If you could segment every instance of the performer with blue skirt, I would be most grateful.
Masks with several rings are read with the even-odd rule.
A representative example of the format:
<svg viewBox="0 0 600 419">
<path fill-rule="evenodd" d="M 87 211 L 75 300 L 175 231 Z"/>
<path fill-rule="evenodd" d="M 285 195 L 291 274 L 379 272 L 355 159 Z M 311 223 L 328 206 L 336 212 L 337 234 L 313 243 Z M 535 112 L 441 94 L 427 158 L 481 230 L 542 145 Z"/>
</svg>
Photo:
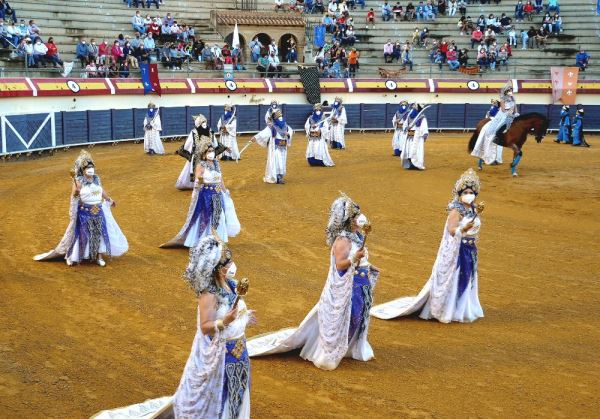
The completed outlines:
<svg viewBox="0 0 600 419">
<path fill-rule="evenodd" d="M 245 332 L 248 326 L 256 324 L 255 312 L 248 308 L 242 296 L 247 292 L 249 284 L 247 278 L 237 281 L 235 277 L 237 269 L 230 250 L 215 236 L 207 236 L 202 239 L 195 248 L 190 249 L 189 262 L 184 276 L 197 297 L 196 332 L 191 348 L 177 391 L 173 396 L 149 400 L 135 405 L 103 411 L 92 417 L 96 419 L 173 418 L 180 419 L 250 419 L 250 377 L 251 369 L 246 342 Z"/>
<path fill-rule="evenodd" d="M 583 124 L 584 110 L 582 107 L 578 107 L 574 121 L 572 131 L 572 145 L 574 146 L 587 147 L 591 147 L 586 141 L 584 137 L 583 128 Z"/>
<path fill-rule="evenodd" d="M 308 118 L 305 124 L 305 130 L 308 141 L 306 153 L 307 160 L 310 166 L 335 166 L 330 156 L 326 140 L 328 134 L 326 125 L 327 121 L 324 117 L 321 104 L 315 104 L 313 107 L 313 112 Z"/>
<path fill-rule="evenodd" d="M 394 128 L 394 133 L 392 141 L 393 155 L 396 156 L 400 156 L 406 140 L 406 132 L 404 132 L 403 127 L 404 123 L 410 112 L 411 108 L 407 101 L 401 101 L 397 110 L 392 119 L 392 124 Z"/>
<path fill-rule="evenodd" d="M 327 243 L 330 248 L 329 271 L 325 285 L 318 302 L 297 328 L 289 328 L 248 339 L 248 350 L 251 357 L 287 352 L 301 348 L 300 356 L 323 370 L 335 370 L 344 357 L 350 357 L 357 360 L 366 361 L 374 358 L 373 350 L 368 341 L 369 313 L 373 299 L 373 291 L 379 276 L 379 269 L 369 263 L 369 255 L 365 244 L 370 225 L 365 215 L 361 213 L 360 207 L 347 196 L 343 195 L 333 202 L 327 230 Z"/>
<path fill-rule="evenodd" d="M 34 256 L 34 260 L 41 261 L 64 257 L 68 266 L 87 260 L 97 263 L 101 268 L 107 264 L 102 256 L 107 255 L 109 257 L 120 256 L 128 250 L 128 242 L 112 215 L 110 207 L 116 206 L 116 202 L 110 198 L 102 186 L 100 178 L 95 171 L 95 165 L 90 153 L 82 149 L 72 169 L 73 181 L 70 211 L 70 222 L 64 235 L 57 247 L 51 251 Z"/>
<path fill-rule="evenodd" d="M 572 143 L 572 128 L 570 112 L 570 108 L 568 105 L 564 105 L 561 110 L 560 116 L 559 129 L 555 142 L 568 144 Z"/>
<path fill-rule="evenodd" d="M 287 150 L 291 145 L 293 130 L 286 122 L 278 108 L 272 115 L 272 123 L 254 136 L 252 137 L 251 142 L 255 142 L 268 149 L 266 166 L 263 181 L 267 183 L 285 184 L 284 178 L 286 174 Z"/>
<path fill-rule="evenodd" d="M 168 242 L 161 245 L 162 248 L 186 246 L 190 248 L 196 246 L 202 237 L 209 236 L 214 230 L 226 243 L 229 237 L 236 237 L 240 230 L 240 226 L 229 191 L 225 187 L 219 162 L 216 158 L 215 148 L 210 138 L 203 136 L 196 145 L 197 161 L 195 176 L 194 189 L 185 223 L 178 234 Z"/>
<path fill-rule="evenodd" d="M 331 114 L 328 120 L 329 143 L 332 149 L 346 149 L 345 138 L 345 126 L 347 123 L 346 111 L 341 97 L 336 97 L 333 103 Z"/>
<path fill-rule="evenodd" d="M 424 161 L 424 146 L 429 134 L 428 127 L 428 122 L 425 113 L 427 107 L 421 104 L 415 103 L 408 115 L 403 124 L 403 130 L 406 136 L 405 142 L 402 148 L 400 157 L 403 168 L 411 170 L 425 170 Z"/>
<path fill-rule="evenodd" d="M 227 149 L 221 155 L 221 160 L 239 160 L 239 151 L 237 141 L 237 118 L 236 114 L 237 108 L 230 104 L 224 105 L 224 112 L 217 124 L 217 129 L 219 133 L 220 143 Z"/>
<path fill-rule="evenodd" d="M 476 205 L 475 200 L 480 191 L 480 180 L 473 169 L 468 169 L 456 183 L 453 190 L 453 199 L 447 207 L 448 215 L 437 257 L 429 279 L 419 294 L 414 297 L 404 297 L 373 307 L 370 314 L 381 319 L 388 319 L 408 315 L 420 311 L 420 317 L 424 319 L 434 318 L 443 323 L 456 322 L 472 322 L 484 315 L 478 296 L 478 253 L 476 245 L 481 224 L 480 214 L 484 204 Z"/>
<path fill-rule="evenodd" d="M 148 104 L 147 116 L 144 119 L 144 149 L 146 153 L 152 155 L 156 154 L 163 155 L 165 154 L 164 148 L 160 136 L 162 128 L 159 110 L 153 102 Z"/>
</svg>

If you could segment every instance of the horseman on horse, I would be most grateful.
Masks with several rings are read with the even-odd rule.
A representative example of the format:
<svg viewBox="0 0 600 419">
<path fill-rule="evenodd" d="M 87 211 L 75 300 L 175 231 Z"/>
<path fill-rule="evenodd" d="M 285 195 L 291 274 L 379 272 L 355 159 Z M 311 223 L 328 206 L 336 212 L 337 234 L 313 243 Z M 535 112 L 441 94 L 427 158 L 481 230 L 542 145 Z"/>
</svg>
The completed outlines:
<svg viewBox="0 0 600 419">
<path fill-rule="evenodd" d="M 537 142 L 541 142 L 546 133 L 549 123 L 546 117 L 538 113 L 531 113 L 523 115 L 518 115 L 516 102 L 514 98 L 512 84 L 510 80 L 501 91 L 498 112 L 494 115 L 490 112 L 487 118 L 479 122 L 476 129 L 469 143 L 469 152 L 474 156 L 479 158 L 478 165 L 479 170 L 483 170 L 483 163 L 494 164 L 498 160 L 497 155 L 501 153 L 497 146 L 511 148 L 514 153 L 511 170 L 513 176 L 517 176 L 516 169 L 522 157 L 522 146 L 526 140 L 528 132 L 533 131 Z"/>
</svg>

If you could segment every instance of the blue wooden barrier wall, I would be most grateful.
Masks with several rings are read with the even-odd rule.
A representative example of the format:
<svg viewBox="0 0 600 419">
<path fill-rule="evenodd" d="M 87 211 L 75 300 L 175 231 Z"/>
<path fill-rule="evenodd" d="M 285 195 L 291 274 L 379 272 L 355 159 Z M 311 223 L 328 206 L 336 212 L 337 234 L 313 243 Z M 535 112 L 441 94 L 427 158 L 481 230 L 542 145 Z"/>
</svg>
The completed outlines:
<svg viewBox="0 0 600 419">
<path fill-rule="evenodd" d="M 136 139 L 143 138 L 143 120 L 147 109 L 113 109 L 75 112 L 42 113 L 1 117 L 2 127 L 1 136 L 2 146 L 0 154 L 12 154 L 74 145 Z M 456 130 L 473 129 L 489 108 L 488 104 L 432 104 L 426 111 L 430 129 L 437 130 L 452 129 Z M 214 131 L 223 110 L 222 106 L 185 106 L 187 107 L 160 108 L 163 131 L 161 135 L 170 137 L 187 135 L 194 125 L 193 116 L 200 114 L 206 115 Z M 398 104 L 345 104 L 348 121 L 347 128 L 351 130 L 380 130 L 392 128 L 391 119 Z M 269 105 L 239 105 L 237 111 L 239 133 L 255 133 L 265 127 L 264 115 Z M 311 105 L 282 105 L 283 113 L 291 127 L 296 130 L 302 130 L 307 117 L 312 111 Z M 520 113 L 538 112 L 550 118 L 550 129 L 557 130 L 561 105 L 549 105 L 523 104 L 519 106 Z M 600 130 L 600 105 L 586 106 L 585 130 L 596 131 Z M 570 114 L 574 116 L 575 110 L 573 106 Z M 52 126 L 54 126 L 54 144 L 52 133 Z"/>
</svg>

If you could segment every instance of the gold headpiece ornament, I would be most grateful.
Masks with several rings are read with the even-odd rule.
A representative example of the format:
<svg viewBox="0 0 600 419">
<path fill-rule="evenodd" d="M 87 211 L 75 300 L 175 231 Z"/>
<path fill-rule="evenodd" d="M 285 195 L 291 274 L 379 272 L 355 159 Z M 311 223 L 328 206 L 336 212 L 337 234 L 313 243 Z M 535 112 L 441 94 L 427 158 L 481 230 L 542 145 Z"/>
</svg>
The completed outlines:
<svg viewBox="0 0 600 419">
<path fill-rule="evenodd" d="M 337 96 L 336 96 L 334 100 L 335 101 L 339 102 L 341 104 L 343 103 L 343 99 L 341 97 Z"/>
<path fill-rule="evenodd" d="M 212 146 L 212 140 L 208 137 L 203 135 L 197 140 L 196 141 L 196 151 L 197 155 L 201 157 L 205 154 L 208 149 L 208 148 Z"/>
<path fill-rule="evenodd" d="M 491 103 L 494 104 L 499 105 L 500 103 L 501 102 L 497 99 L 491 99 Z"/>
<path fill-rule="evenodd" d="M 148 103 L 148 108 L 156 108 L 156 106 L 153 102 L 149 102 L 151 103 Z"/>
<path fill-rule="evenodd" d="M 315 110 L 320 110 L 322 109 L 322 105 L 319 103 L 315 104 L 314 103 L 313 110 L 317 111 Z"/>
<path fill-rule="evenodd" d="M 231 111 L 233 109 L 233 105 L 229 104 L 225 104 L 224 106 L 224 110 L 227 111 Z"/>
<path fill-rule="evenodd" d="M 343 192 L 339 191 L 342 198 L 344 198 L 345 204 L 345 211 L 346 217 L 343 218 L 352 219 L 360 215 L 360 206 L 351 199 L 348 195 Z"/>
<path fill-rule="evenodd" d="M 504 87 L 502 89 L 500 93 L 501 96 L 505 96 L 506 95 L 508 91 L 513 91 L 513 85 L 511 80 L 508 80 Z"/>
<path fill-rule="evenodd" d="M 204 115 L 200 114 L 199 115 L 193 116 L 192 117 L 192 118 L 194 121 L 196 127 L 199 127 L 202 123 L 203 122 L 208 122 L 207 118 Z"/>
<path fill-rule="evenodd" d="M 465 189 L 472 189 L 475 194 L 479 194 L 480 190 L 480 180 L 478 176 L 474 170 L 470 168 L 462 174 L 462 175 L 457 181 L 454 186 L 453 193 L 456 199 Z"/>
<path fill-rule="evenodd" d="M 402 100 L 400 103 L 400 105 L 408 105 L 408 101 L 406 100 Z"/>
<path fill-rule="evenodd" d="M 79 155 L 75 161 L 73 167 L 70 172 L 72 177 L 81 176 L 83 175 L 83 171 L 86 167 L 90 165 L 94 165 L 93 159 L 90 153 L 85 150 L 81 150 Z"/>
</svg>

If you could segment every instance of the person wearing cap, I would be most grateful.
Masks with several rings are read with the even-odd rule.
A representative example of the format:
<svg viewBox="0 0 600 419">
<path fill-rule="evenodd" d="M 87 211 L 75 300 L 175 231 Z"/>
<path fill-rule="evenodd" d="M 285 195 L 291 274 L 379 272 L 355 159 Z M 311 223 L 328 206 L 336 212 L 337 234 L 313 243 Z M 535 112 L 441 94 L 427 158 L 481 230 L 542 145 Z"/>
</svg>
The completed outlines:
<svg viewBox="0 0 600 419">
<path fill-rule="evenodd" d="M 559 128 L 555 142 L 558 143 L 572 143 L 571 132 L 572 127 L 571 123 L 570 108 L 568 105 L 564 105 L 561 110 L 560 117 Z"/>
<path fill-rule="evenodd" d="M 160 133 L 162 130 L 160 115 L 159 110 L 154 103 L 150 102 L 148 105 L 147 115 L 144 119 L 144 151 L 148 154 L 152 155 L 157 154 L 161 155 L 165 154 L 163 145 L 160 137 Z"/>
<path fill-rule="evenodd" d="M 277 109 L 272 115 L 272 124 L 266 127 L 261 131 L 251 138 L 251 142 L 255 142 L 268 149 L 267 159 L 265 173 L 263 181 L 267 183 L 285 184 L 284 178 L 286 174 L 287 150 L 291 145 L 293 130 L 286 122 L 282 115 L 281 110 Z"/>
<path fill-rule="evenodd" d="M 345 140 L 345 126 L 347 123 L 346 111 L 341 97 L 336 97 L 333 103 L 327 129 L 329 130 L 329 142 L 332 149 L 346 149 Z"/>
<path fill-rule="evenodd" d="M 425 170 L 424 161 L 424 144 L 427 139 L 429 134 L 427 118 L 424 112 L 425 108 L 422 104 L 415 103 L 409 115 L 404 122 L 403 129 L 407 136 L 406 141 L 400 155 L 402 165 L 404 169 L 419 170 Z"/>
<path fill-rule="evenodd" d="M 328 151 L 327 142 L 327 134 L 326 121 L 323 113 L 321 104 L 315 104 L 313 107 L 313 112 L 307 119 L 305 126 L 305 130 L 308 140 L 306 154 L 307 160 L 310 166 L 334 166 L 334 163 Z"/>
<path fill-rule="evenodd" d="M 573 124 L 572 131 L 572 145 L 582 147 L 591 147 L 585 140 L 583 130 L 583 125 L 584 109 L 581 107 L 579 107 L 576 112 Z"/>
</svg>

